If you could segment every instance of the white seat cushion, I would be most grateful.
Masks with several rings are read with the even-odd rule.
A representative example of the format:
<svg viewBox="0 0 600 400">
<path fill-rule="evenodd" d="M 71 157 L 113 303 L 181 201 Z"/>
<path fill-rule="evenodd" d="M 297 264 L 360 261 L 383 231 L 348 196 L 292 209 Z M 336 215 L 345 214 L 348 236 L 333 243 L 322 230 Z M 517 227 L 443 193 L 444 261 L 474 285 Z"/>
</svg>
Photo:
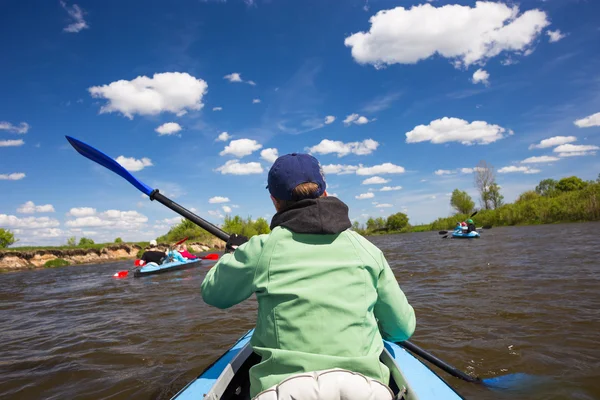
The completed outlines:
<svg viewBox="0 0 600 400">
<path fill-rule="evenodd" d="M 390 388 L 383 383 L 355 372 L 341 369 L 330 369 L 321 371 L 302 373 L 291 376 L 277 385 L 258 394 L 253 400 L 393 400 L 394 396 Z"/>
</svg>

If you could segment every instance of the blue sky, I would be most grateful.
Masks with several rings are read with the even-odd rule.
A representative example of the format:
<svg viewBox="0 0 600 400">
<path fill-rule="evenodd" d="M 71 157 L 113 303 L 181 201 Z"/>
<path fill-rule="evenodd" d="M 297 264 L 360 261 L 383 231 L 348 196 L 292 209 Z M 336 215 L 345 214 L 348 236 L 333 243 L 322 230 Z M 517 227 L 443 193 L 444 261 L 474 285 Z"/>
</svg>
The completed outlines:
<svg viewBox="0 0 600 400">
<path fill-rule="evenodd" d="M 120 160 L 137 177 L 217 225 L 226 213 L 270 218 L 274 212 L 265 187 L 267 173 L 275 155 L 310 151 L 324 166 L 329 190 L 349 205 L 351 218 L 364 222 L 368 216 L 386 216 L 399 211 L 407 212 L 413 225 L 451 214 L 448 194 L 457 187 L 476 196 L 472 170 L 481 159 L 493 165 L 507 202 L 544 179 L 574 175 L 594 180 L 600 171 L 597 152 L 600 148 L 600 4 L 595 1 L 557 0 L 528 0 L 515 3 L 460 1 L 289 1 L 269 0 L 102 2 L 81 0 L 32 2 L 8 0 L 0 12 L 0 94 L 0 227 L 12 229 L 22 244 L 62 244 L 71 236 L 88 236 L 97 241 L 150 239 L 165 233 L 178 216 L 158 203 L 151 202 L 125 181 L 75 153 L 63 136 L 71 135 Z"/>
</svg>

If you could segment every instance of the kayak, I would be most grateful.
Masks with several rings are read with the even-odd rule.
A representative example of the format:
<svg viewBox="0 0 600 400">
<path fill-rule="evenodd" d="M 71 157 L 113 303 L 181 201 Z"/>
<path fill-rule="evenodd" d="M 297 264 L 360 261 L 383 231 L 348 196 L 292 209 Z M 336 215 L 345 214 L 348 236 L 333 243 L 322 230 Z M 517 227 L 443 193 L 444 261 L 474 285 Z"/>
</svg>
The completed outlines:
<svg viewBox="0 0 600 400">
<path fill-rule="evenodd" d="M 261 361 L 260 357 L 252 351 L 250 340 L 254 330 L 250 330 L 240 339 L 222 356 L 172 398 L 179 400 L 203 399 L 210 400 L 224 400 L 243 399 L 250 400 L 249 393 L 249 368 Z M 381 360 L 390 370 L 390 387 L 398 399 L 413 400 L 455 400 L 464 399 L 432 370 L 406 350 L 393 343 L 384 341 L 385 348 L 381 356 Z M 397 395 L 403 392 L 403 396 Z"/>
<path fill-rule="evenodd" d="M 475 231 L 469 232 L 468 233 L 457 230 L 454 230 L 452 234 L 452 238 L 467 239 L 481 238 L 479 233 Z"/>
<path fill-rule="evenodd" d="M 136 269 L 134 273 L 134 277 L 139 277 L 149 275 L 162 273 L 166 272 L 186 269 L 196 267 L 201 265 L 202 261 L 201 259 L 195 259 L 193 260 L 188 260 L 184 262 L 176 261 L 159 264 L 151 262 L 138 269 Z"/>
</svg>

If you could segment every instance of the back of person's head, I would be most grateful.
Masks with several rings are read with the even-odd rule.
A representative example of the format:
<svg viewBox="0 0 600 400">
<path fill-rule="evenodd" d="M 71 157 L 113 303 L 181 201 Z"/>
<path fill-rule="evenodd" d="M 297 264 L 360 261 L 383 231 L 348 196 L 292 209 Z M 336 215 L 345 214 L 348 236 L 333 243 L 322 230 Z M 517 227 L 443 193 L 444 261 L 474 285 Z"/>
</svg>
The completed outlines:
<svg viewBox="0 0 600 400">
<path fill-rule="evenodd" d="M 155 240 L 151 240 L 149 244 L 151 248 L 153 248 L 157 247 L 157 241 Z"/>
<path fill-rule="evenodd" d="M 293 153 L 284 155 L 278 158 L 270 169 L 268 176 L 268 183 L 267 187 L 270 193 L 276 208 L 279 211 L 289 207 L 301 200 L 322 197 L 327 195 L 325 178 L 321 166 L 316 158 L 308 154 Z"/>
</svg>

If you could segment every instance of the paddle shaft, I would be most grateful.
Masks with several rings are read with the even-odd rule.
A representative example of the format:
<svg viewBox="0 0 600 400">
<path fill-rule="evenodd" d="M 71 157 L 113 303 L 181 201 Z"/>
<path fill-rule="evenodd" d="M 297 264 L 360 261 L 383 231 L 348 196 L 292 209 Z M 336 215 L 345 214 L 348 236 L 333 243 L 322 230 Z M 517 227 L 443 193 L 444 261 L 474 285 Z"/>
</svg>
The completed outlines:
<svg viewBox="0 0 600 400">
<path fill-rule="evenodd" d="M 438 358 L 432 354 L 426 351 L 413 343 L 409 341 L 405 341 L 397 344 L 399 345 L 424 359 L 453 376 L 460 379 L 473 383 L 480 383 L 482 382 L 480 378 L 470 376 Z"/>
</svg>

